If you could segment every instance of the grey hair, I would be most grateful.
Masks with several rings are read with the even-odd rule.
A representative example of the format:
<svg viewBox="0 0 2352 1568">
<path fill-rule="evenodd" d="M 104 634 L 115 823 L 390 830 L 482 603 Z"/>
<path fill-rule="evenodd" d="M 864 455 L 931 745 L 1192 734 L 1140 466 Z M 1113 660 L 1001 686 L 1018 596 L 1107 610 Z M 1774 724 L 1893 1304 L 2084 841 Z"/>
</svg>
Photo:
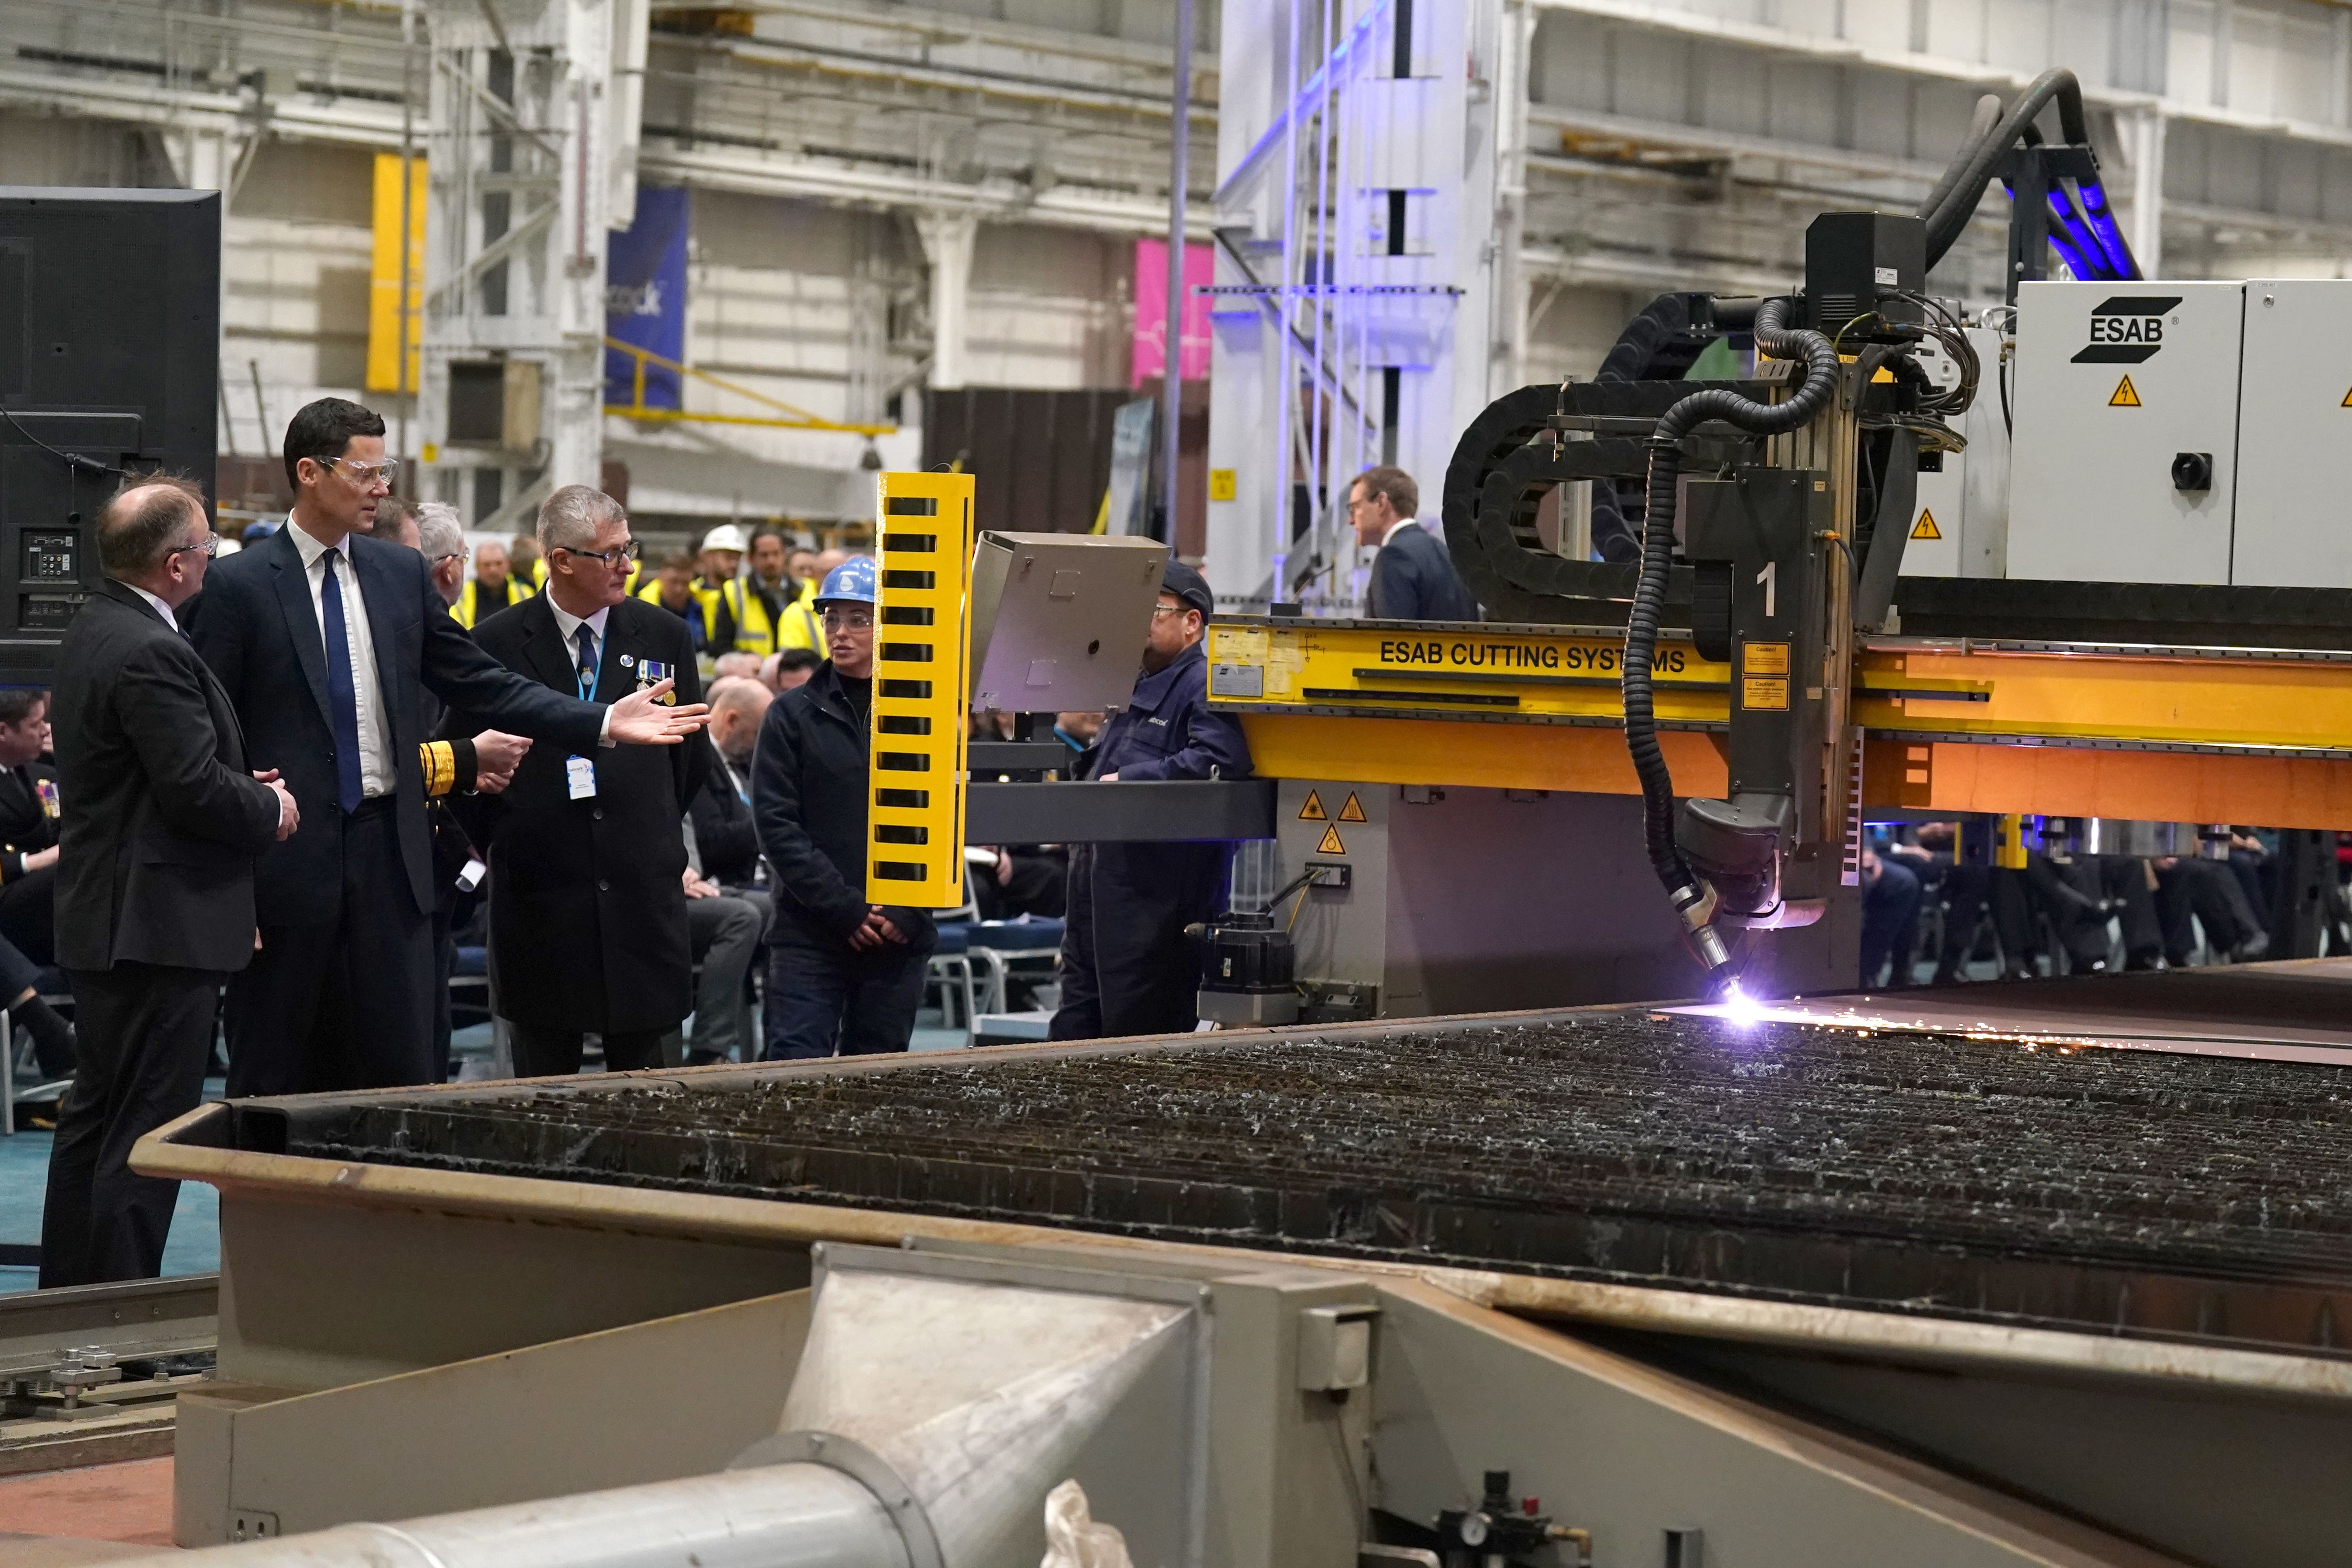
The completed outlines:
<svg viewBox="0 0 2352 1568">
<path fill-rule="evenodd" d="M 466 548 L 462 518 L 457 508 L 446 502 L 424 502 L 417 509 L 420 550 L 428 558 L 460 552 Z"/>
<path fill-rule="evenodd" d="M 587 485 L 572 484 L 555 489 L 542 504 L 538 513 L 537 537 L 542 552 L 559 548 L 578 551 L 593 545 L 597 530 L 607 521 L 626 521 L 625 509 L 611 496 Z"/>
</svg>

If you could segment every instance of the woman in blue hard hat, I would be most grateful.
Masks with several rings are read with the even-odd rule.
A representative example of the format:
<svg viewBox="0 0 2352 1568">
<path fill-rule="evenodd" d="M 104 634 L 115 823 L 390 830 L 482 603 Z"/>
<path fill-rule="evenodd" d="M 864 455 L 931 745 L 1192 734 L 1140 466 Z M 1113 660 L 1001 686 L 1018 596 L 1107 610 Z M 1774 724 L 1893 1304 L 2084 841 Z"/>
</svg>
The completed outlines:
<svg viewBox="0 0 2352 1568">
<path fill-rule="evenodd" d="M 856 556 L 828 573 L 814 598 L 831 655 L 804 684 L 783 693 L 768 709 L 757 743 L 752 779 L 752 814 L 772 873 L 777 903 L 766 1013 L 766 1059 L 786 1059 L 905 1050 L 911 1035 L 937 929 L 927 910 L 868 903 L 865 881 L 876 575 L 872 559 Z"/>
</svg>

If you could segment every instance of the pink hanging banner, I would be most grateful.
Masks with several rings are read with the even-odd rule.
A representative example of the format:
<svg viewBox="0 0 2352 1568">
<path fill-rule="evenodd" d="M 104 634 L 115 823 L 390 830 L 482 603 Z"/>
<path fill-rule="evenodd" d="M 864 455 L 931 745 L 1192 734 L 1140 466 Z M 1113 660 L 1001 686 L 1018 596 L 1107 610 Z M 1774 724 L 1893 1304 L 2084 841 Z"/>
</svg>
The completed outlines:
<svg viewBox="0 0 2352 1568">
<path fill-rule="evenodd" d="M 1166 240 L 1141 237 L 1135 245 L 1135 325 L 1131 357 L 1133 386 L 1160 381 L 1164 375 L 1168 274 Z M 1210 297 L 1196 291 L 1214 282 L 1213 247 L 1206 244 L 1187 244 L 1183 262 L 1186 294 L 1181 320 L 1180 367 L 1183 380 L 1205 379 L 1210 373 L 1211 351 Z"/>
</svg>

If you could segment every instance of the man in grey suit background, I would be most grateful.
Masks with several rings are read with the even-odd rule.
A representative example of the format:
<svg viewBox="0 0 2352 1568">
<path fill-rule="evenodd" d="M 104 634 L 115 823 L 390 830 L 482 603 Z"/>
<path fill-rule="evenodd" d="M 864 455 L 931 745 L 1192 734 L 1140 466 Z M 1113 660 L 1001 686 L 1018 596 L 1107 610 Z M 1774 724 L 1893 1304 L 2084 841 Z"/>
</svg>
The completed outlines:
<svg viewBox="0 0 2352 1568">
<path fill-rule="evenodd" d="M 242 733 L 226 693 L 179 628 L 175 613 L 202 589 L 215 543 L 200 490 L 186 481 L 161 478 L 134 482 L 106 507 L 99 529 L 104 581 L 67 633 L 56 681 L 55 747 L 61 793 L 75 807 L 64 819 L 56 898 L 57 952 L 78 1002 L 80 1058 L 54 1136 L 43 1216 L 41 1288 L 157 1276 L 179 1184 L 133 1174 L 127 1161 L 136 1139 L 198 1105 L 222 984 L 252 960 L 257 934 L 253 876 L 257 857 L 300 824 L 295 798 L 275 773 L 248 772 Z"/>
</svg>

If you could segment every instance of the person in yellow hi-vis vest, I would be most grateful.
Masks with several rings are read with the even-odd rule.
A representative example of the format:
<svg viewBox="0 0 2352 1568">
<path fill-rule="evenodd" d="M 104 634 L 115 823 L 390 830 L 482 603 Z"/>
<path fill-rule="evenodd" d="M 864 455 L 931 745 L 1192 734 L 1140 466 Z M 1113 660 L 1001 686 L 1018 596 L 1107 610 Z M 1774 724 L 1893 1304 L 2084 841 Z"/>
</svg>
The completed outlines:
<svg viewBox="0 0 2352 1568">
<path fill-rule="evenodd" d="M 451 606 L 451 616 L 469 630 L 480 621 L 534 595 L 532 584 L 514 574 L 509 547 L 493 539 L 478 545 L 474 552 L 475 574 L 463 584 L 457 601 Z"/>
<path fill-rule="evenodd" d="M 719 593 L 693 580 L 694 558 L 682 552 L 665 560 L 648 583 L 635 592 L 635 597 L 666 609 L 686 620 L 697 656 L 710 655 L 726 648 L 730 637 L 728 616 Z"/>
<path fill-rule="evenodd" d="M 750 572 L 723 584 L 724 602 L 734 625 L 734 650 L 761 657 L 790 647 L 806 647 L 824 655 L 827 648 L 812 595 L 786 574 L 788 553 L 782 533 L 765 527 L 756 531 L 749 542 Z"/>
</svg>

